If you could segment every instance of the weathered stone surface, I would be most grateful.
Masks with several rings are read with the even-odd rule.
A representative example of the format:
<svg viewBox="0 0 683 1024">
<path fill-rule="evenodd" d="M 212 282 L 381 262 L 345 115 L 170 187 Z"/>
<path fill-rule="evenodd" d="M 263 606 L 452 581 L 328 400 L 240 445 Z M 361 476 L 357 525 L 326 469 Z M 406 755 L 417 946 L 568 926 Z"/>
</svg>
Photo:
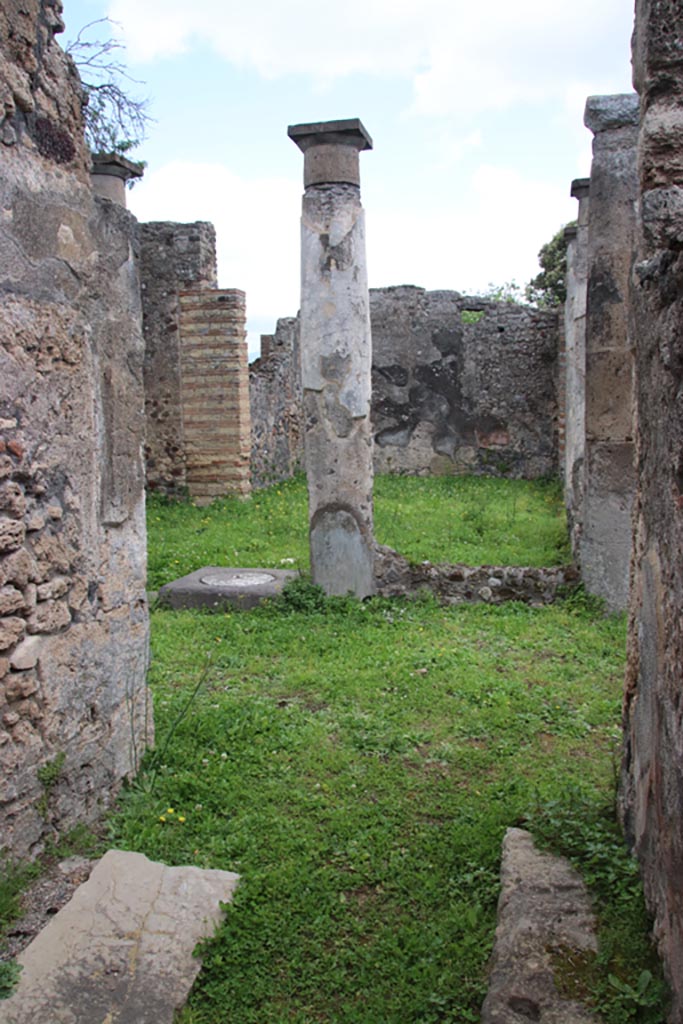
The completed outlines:
<svg viewBox="0 0 683 1024">
<path fill-rule="evenodd" d="M 377 545 L 375 559 L 375 576 L 377 592 L 385 597 L 410 596 L 427 589 L 448 604 L 469 603 L 486 603 L 497 604 L 513 600 L 538 606 L 554 602 L 560 588 L 577 585 L 579 576 L 573 567 L 543 568 L 530 567 L 468 566 L 461 564 L 433 564 L 427 561 L 416 565 L 386 546 Z"/>
<path fill-rule="evenodd" d="M 54 2 L 0 0 L 0 89 L 5 97 L 0 197 L 0 323 L 0 408 L 2 412 L 0 586 L 4 600 L 15 606 L 12 614 L 0 620 L 4 655 L 11 665 L 0 703 L 0 718 L 11 718 L 10 737 L 0 751 L 0 831 L 3 845 L 16 857 L 38 853 L 45 836 L 101 813 L 123 777 L 135 770 L 150 725 L 144 676 L 147 659 L 144 498 L 142 486 L 142 346 L 135 222 L 125 211 L 92 196 L 89 174 L 90 159 L 82 134 L 82 90 L 74 67 L 52 38 L 61 25 Z M 37 771 L 61 753 L 66 755 L 45 814 L 37 806 L 44 793 Z M 97 604 L 100 579 L 107 579 L 119 598 L 106 609 Z M 67 597 L 72 580 L 79 580 L 80 605 L 72 605 Z M 35 645 L 23 639 L 27 631 L 35 635 Z"/>
<path fill-rule="evenodd" d="M 0 650 L 5 651 L 14 645 L 24 634 L 26 630 L 26 622 L 21 618 L 15 616 L 0 619 Z"/>
<path fill-rule="evenodd" d="M 364 214 L 357 185 L 349 184 L 348 168 L 341 155 L 352 153 L 357 165 L 359 149 L 367 148 L 367 135 L 355 130 L 348 138 L 338 137 L 337 122 L 331 122 L 328 128 L 317 124 L 310 135 L 295 134 L 295 140 L 305 150 L 308 186 L 303 197 L 301 231 L 302 298 L 300 317 L 305 456 L 309 498 L 309 526 L 312 578 L 329 594 L 367 596 L 374 591 L 373 561 L 374 555 L 372 498 L 373 476 L 370 407 L 371 385 L 371 342 L 365 242 Z M 326 148 L 325 159 L 316 164 L 314 151 L 321 146 Z"/>
<path fill-rule="evenodd" d="M 584 485 L 585 435 L 586 323 L 587 281 L 588 270 L 587 261 L 590 179 L 577 179 L 572 182 L 571 193 L 579 202 L 577 225 L 571 238 L 568 238 L 567 253 L 565 318 L 565 421 L 564 490 L 570 540 L 573 555 L 578 562 L 582 520 Z"/>
<path fill-rule="evenodd" d="M 178 293 L 182 289 L 216 288 L 216 242 L 214 226 L 205 222 L 186 224 L 150 222 L 140 226 L 143 327 L 145 342 L 145 360 L 144 364 L 146 425 L 145 454 L 148 486 L 169 494 L 182 493 L 186 485 L 186 455 L 182 425 L 180 346 Z"/>
<path fill-rule="evenodd" d="M 628 661 L 624 707 L 625 743 L 622 776 L 622 800 L 625 829 L 640 862 L 648 905 L 655 918 L 654 933 L 673 992 L 670 1024 L 683 1021 L 683 732 L 681 666 L 683 662 L 683 411 L 681 396 L 683 373 L 683 260 L 676 221 L 663 218 L 658 229 L 652 231 L 651 212 L 671 189 L 671 209 L 678 207 L 677 194 L 683 192 L 680 137 L 670 147 L 653 144 L 653 127 L 668 121 L 683 99 L 683 8 L 674 0 L 637 0 L 634 42 L 634 78 L 640 93 L 643 116 L 639 147 L 641 205 L 637 258 L 631 293 L 633 338 L 636 350 L 637 478 Z"/>
<path fill-rule="evenodd" d="M 595 134 L 625 127 L 638 127 L 639 121 L 639 103 L 638 96 L 634 94 L 618 94 L 616 95 L 598 95 L 588 97 L 585 108 L 584 119 L 585 126 Z"/>
<path fill-rule="evenodd" d="M 0 1024 L 30 1024 L 51 1019 L 66 1024 L 116 1020 L 120 1024 L 172 1024 L 176 1012 L 182 1007 L 202 963 L 191 954 L 199 941 L 211 935 L 222 918 L 221 903 L 229 903 L 239 878 L 231 872 L 185 867 L 165 867 L 139 854 L 109 851 L 94 868 L 89 878 L 17 959 L 23 968 L 17 989 L 11 998 L 0 1003 Z"/>
<path fill-rule="evenodd" d="M 244 292 L 216 289 L 215 231 L 211 224 L 203 222 L 187 224 L 152 222 L 141 226 L 141 267 L 145 344 L 145 406 L 147 430 L 145 451 L 148 487 L 173 495 L 188 492 L 202 504 L 225 494 L 249 494 L 250 430 Z"/>
<path fill-rule="evenodd" d="M 19 548 L 23 541 L 26 531 L 23 523 L 5 518 L 0 519 L 0 554 L 13 551 Z"/>
<path fill-rule="evenodd" d="M 23 609 L 25 605 L 23 594 L 13 586 L 4 586 L 0 588 L 0 615 L 10 615 L 15 612 Z"/>
<path fill-rule="evenodd" d="M 498 907 L 498 921 L 495 944 L 490 966 L 489 990 L 482 1009 L 481 1024 L 517 1024 L 525 1020 L 548 1022 L 548 1024 L 595 1024 L 601 1019 L 587 1006 L 561 993 L 555 979 L 559 969 L 570 956 L 593 958 L 597 953 L 596 924 L 587 890 L 581 879 L 565 859 L 537 851 L 529 832 L 511 827 L 504 837 L 501 873 L 502 889 Z"/>
<path fill-rule="evenodd" d="M 261 340 L 261 358 L 249 365 L 249 387 L 252 437 L 251 458 L 252 486 L 260 487 L 292 476 L 304 466 L 302 394 L 299 360 L 299 326 L 296 318 L 282 318 L 277 321 L 275 334 L 264 345 L 265 335 Z"/>
<path fill-rule="evenodd" d="M 429 292 L 410 286 L 369 290 L 373 357 L 372 392 L 373 456 L 375 472 L 426 474 L 470 472 L 533 478 L 557 471 L 557 405 L 556 384 L 558 336 L 557 315 L 509 303 L 499 303 L 446 291 Z M 252 460 L 258 481 L 286 477 L 301 464 L 303 413 L 297 355 L 298 337 L 297 321 L 280 320 L 270 353 L 251 366 Z"/>
<path fill-rule="evenodd" d="M 636 148 L 638 135 L 638 98 L 631 94 L 588 98 L 585 121 L 594 133 L 587 248 L 587 271 L 585 385 L 585 455 L 582 469 L 583 489 L 578 548 L 582 577 L 588 590 L 604 599 L 610 611 L 624 609 L 628 600 L 632 500 L 635 489 L 633 433 L 633 362 L 628 324 L 628 295 L 635 240 L 635 216 L 637 192 Z M 618 457 L 618 465 L 610 465 L 610 452 Z"/>
<path fill-rule="evenodd" d="M 556 315 L 509 303 L 498 303 L 445 291 L 426 292 L 421 288 L 406 287 L 374 289 L 370 293 L 373 342 L 373 427 L 375 439 L 375 470 L 382 472 L 477 472 L 534 478 L 555 471 L 557 462 L 557 403 L 555 381 L 558 340 Z"/>
<path fill-rule="evenodd" d="M 253 568 L 228 568 L 207 566 L 162 586 L 158 594 L 159 602 L 176 609 L 200 607 L 214 609 L 224 609 L 227 604 L 244 611 L 255 607 L 263 601 L 277 597 L 287 582 L 300 576 L 297 571 Z"/>
</svg>

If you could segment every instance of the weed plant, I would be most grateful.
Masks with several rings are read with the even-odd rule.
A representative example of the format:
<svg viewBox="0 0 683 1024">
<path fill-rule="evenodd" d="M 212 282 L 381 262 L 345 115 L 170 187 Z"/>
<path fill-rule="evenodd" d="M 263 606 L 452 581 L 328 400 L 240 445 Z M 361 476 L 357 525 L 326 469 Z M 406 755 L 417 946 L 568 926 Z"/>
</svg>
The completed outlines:
<svg viewBox="0 0 683 1024">
<path fill-rule="evenodd" d="M 375 531 L 380 543 L 388 544 L 413 561 L 462 562 L 473 564 L 556 565 L 568 561 L 565 519 L 559 487 L 555 481 L 529 481 L 476 477 L 449 477 L 429 478 L 380 476 L 375 479 Z M 206 565 L 306 569 L 308 565 L 307 502 L 305 478 L 299 477 L 253 493 L 248 502 L 236 498 L 219 500 L 201 509 L 186 501 L 170 501 L 154 494 L 148 497 L 148 569 L 150 590 Z"/>
</svg>

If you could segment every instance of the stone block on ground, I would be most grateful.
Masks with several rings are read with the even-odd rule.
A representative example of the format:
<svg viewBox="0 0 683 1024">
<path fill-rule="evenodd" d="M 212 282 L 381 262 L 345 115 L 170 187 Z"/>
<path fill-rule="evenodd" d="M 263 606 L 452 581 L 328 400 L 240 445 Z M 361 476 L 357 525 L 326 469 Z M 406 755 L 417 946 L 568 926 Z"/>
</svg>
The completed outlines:
<svg viewBox="0 0 683 1024">
<path fill-rule="evenodd" d="M 185 867 L 169 867 L 148 860 L 144 855 L 111 850 L 99 861 L 89 878 L 18 958 L 22 968 L 18 988 L 9 1000 L 0 1002 L 0 1024 L 103 1024 L 172 1024 L 176 1011 L 183 1006 L 202 963 L 192 954 L 198 942 L 211 935 L 222 917 L 221 903 L 230 901 L 239 877 L 231 872 Z"/>
<path fill-rule="evenodd" d="M 203 568 L 160 587 L 158 598 L 161 603 L 175 609 L 204 607 L 219 610 L 228 604 L 242 610 L 252 609 L 266 599 L 271 599 L 279 595 L 287 582 L 300 576 L 297 571 L 269 569 L 210 567 Z"/>
<path fill-rule="evenodd" d="M 558 982 L 558 974 L 571 975 L 571 963 L 588 963 L 597 952 L 596 926 L 588 893 L 582 880 L 566 859 L 537 851 L 529 832 L 511 827 L 504 837 L 501 873 L 502 889 L 498 907 L 498 922 L 494 949 L 490 965 L 489 991 L 482 1008 L 481 1024 L 524 1024 L 530 1020 L 545 1024 L 598 1024 L 600 1018 L 576 995 L 570 996 Z"/>
</svg>

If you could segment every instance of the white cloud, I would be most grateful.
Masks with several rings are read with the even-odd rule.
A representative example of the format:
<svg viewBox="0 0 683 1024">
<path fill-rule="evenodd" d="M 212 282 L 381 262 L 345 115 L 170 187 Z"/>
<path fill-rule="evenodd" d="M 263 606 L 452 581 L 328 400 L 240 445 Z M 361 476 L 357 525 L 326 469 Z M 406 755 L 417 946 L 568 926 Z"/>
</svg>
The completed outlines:
<svg viewBox="0 0 683 1024">
<path fill-rule="evenodd" d="M 147 172 L 143 180 L 129 195 L 129 205 L 138 220 L 211 221 L 216 228 L 220 287 L 246 290 L 248 320 L 271 321 L 273 326 L 276 318 L 295 314 L 298 307 L 300 273 L 299 256 L 299 218 L 301 190 L 297 183 L 276 177 L 248 180 L 242 179 L 220 164 L 173 161 L 155 171 Z"/>
<path fill-rule="evenodd" d="M 522 285 L 538 272 L 537 255 L 540 248 L 562 224 L 576 216 L 576 203 L 568 195 L 569 189 L 525 178 L 513 169 L 484 164 L 479 166 L 469 181 L 463 184 L 453 205 L 435 212 L 423 213 L 416 208 L 407 210 L 373 206 L 368 210 L 368 255 L 371 286 L 414 284 L 432 289 L 443 288 L 467 292 L 483 291 L 489 283 L 502 284 L 513 279 Z"/>
<path fill-rule="evenodd" d="M 371 286 L 409 284 L 474 292 L 514 279 L 521 285 L 537 272 L 536 253 L 561 224 L 575 216 L 575 201 L 568 198 L 568 188 L 558 188 L 537 180 L 528 180 L 512 169 L 482 163 L 453 198 L 453 204 L 435 212 L 420 210 L 419 199 L 396 208 L 373 196 L 367 210 L 368 260 Z M 220 164 L 174 161 L 151 173 L 130 193 L 129 206 L 139 220 L 213 221 L 217 232 L 220 286 L 246 290 L 248 319 L 251 323 L 250 351 L 258 350 L 258 332 L 273 329 L 277 317 L 295 315 L 299 305 L 300 269 L 300 184 L 276 177 L 247 181 Z"/>
<path fill-rule="evenodd" d="M 614 81 L 617 89 L 629 88 L 623 69 L 633 15 L 622 0 L 480 0 L 475 4 L 452 0 L 346 0 L 343 8 L 315 0 L 254 0 L 249 4 L 218 0 L 110 0 L 109 15 L 123 25 L 132 60 L 149 60 L 178 52 L 198 41 L 211 46 L 235 66 L 253 69 L 266 79 L 296 73 L 324 82 L 355 73 L 399 77 L 414 83 L 413 112 L 424 116 L 509 108 L 512 104 L 562 97 L 573 81 Z"/>
</svg>

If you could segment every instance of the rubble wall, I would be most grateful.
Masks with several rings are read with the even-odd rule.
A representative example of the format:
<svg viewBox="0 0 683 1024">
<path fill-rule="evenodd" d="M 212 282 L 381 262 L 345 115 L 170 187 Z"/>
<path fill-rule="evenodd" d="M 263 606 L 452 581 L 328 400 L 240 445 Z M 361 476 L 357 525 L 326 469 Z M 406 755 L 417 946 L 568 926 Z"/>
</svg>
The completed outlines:
<svg viewBox="0 0 683 1024">
<path fill-rule="evenodd" d="M 636 357 L 637 486 L 629 632 L 629 651 L 624 709 L 624 748 L 622 796 L 625 829 L 640 861 L 648 903 L 655 918 L 655 935 L 674 994 L 670 1022 L 683 1020 L 683 708 L 683 424 L 683 86 L 683 10 L 677 0 L 637 0 L 634 42 L 634 72 L 641 103 L 641 124 L 638 151 L 641 196 L 638 249 L 631 290 L 632 333 Z"/>
<path fill-rule="evenodd" d="M 558 472 L 556 376 L 559 341 L 557 314 L 511 303 L 464 296 L 452 291 L 427 291 L 414 285 L 369 290 L 373 353 L 372 406 L 375 472 L 420 474 L 475 473 L 533 478 Z M 298 336 L 294 319 L 265 346 L 268 354 L 251 367 L 252 430 L 252 466 L 263 481 L 266 466 L 269 480 L 286 477 L 300 460 L 300 431 L 292 426 L 302 422 L 300 374 L 294 349 Z"/>
<path fill-rule="evenodd" d="M 110 801 L 120 781 L 135 770 L 151 732 L 151 713 L 145 679 L 148 656 L 148 620 L 145 590 L 146 547 L 142 458 L 143 417 L 141 316 L 136 259 L 136 223 L 122 207 L 93 197 L 89 176 L 90 159 L 83 141 L 80 86 L 76 70 L 53 38 L 62 27 L 58 7 L 47 0 L 0 0 L 0 83 L 5 115 L 0 127 L 0 517 L 0 846 L 15 856 L 36 855 L 48 836 L 95 818 Z"/>
</svg>

